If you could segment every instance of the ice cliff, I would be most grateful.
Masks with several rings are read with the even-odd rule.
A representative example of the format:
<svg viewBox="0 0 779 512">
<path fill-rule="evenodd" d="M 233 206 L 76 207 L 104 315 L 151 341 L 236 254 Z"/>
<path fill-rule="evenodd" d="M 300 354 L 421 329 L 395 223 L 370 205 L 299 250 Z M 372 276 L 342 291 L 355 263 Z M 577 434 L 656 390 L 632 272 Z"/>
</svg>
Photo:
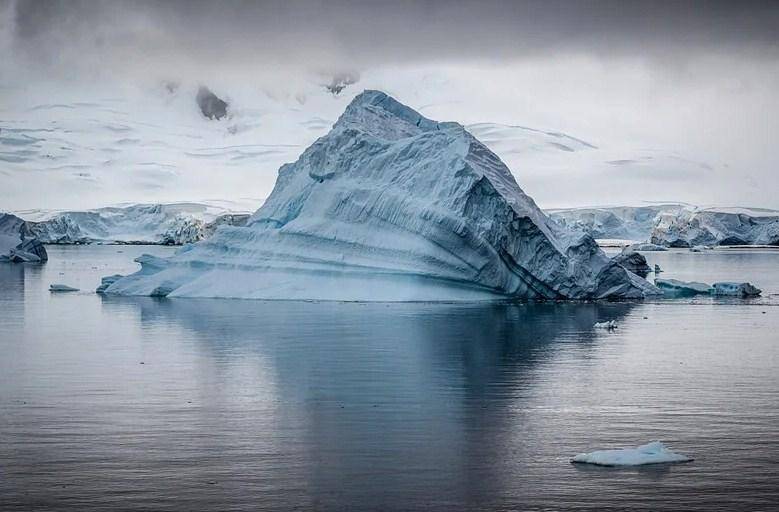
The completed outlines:
<svg viewBox="0 0 779 512">
<path fill-rule="evenodd" d="M 753 208 L 700 207 L 677 204 L 663 204 L 637 207 L 574 208 L 548 211 L 549 216 L 564 227 L 580 229 L 597 239 L 619 239 L 650 242 L 665 247 L 685 247 L 720 245 L 779 245 L 779 211 Z"/>
<path fill-rule="evenodd" d="M 521 189 L 500 159 L 457 123 L 431 121 L 379 91 L 366 91 L 355 98 L 329 132 L 306 149 L 296 162 L 282 166 L 272 194 L 244 227 L 220 227 L 211 239 L 183 248 L 170 259 L 141 256 L 141 271 L 109 284 L 105 293 L 163 296 L 333 300 L 427 300 L 640 298 L 660 291 L 609 259 L 587 234 L 562 228 L 550 220 Z"/>
<path fill-rule="evenodd" d="M 48 256 L 44 246 L 38 239 L 28 236 L 27 227 L 25 221 L 15 215 L 4 213 L 0 213 L 0 262 L 6 262 L 21 263 L 25 262 L 36 263 L 44 262 L 48 260 Z"/>
<path fill-rule="evenodd" d="M 133 243 L 179 245 L 196 242 L 210 236 L 220 224 L 241 225 L 248 220 L 249 214 L 230 213 L 220 207 L 199 203 L 169 203 L 165 204 L 144 204 L 99 208 L 90 210 L 57 212 L 35 211 L 19 212 L 28 219 L 27 232 L 44 243 L 57 244 L 112 243 Z"/>
<path fill-rule="evenodd" d="M 653 229 L 662 215 L 675 215 L 685 207 L 675 204 L 661 204 L 663 205 L 609 207 L 597 208 L 578 208 L 551 210 L 547 211 L 551 218 L 567 227 L 580 229 L 597 239 L 618 239 L 638 241 L 647 241 Z"/>
<path fill-rule="evenodd" d="M 681 211 L 678 215 L 664 216 L 658 221 L 651 234 L 652 243 L 673 247 L 693 247 L 699 245 L 779 245 L 779 211 L 758 209 L 734 208 L 705 208 L 703 209 L 688 209 Z"/>
</svg>

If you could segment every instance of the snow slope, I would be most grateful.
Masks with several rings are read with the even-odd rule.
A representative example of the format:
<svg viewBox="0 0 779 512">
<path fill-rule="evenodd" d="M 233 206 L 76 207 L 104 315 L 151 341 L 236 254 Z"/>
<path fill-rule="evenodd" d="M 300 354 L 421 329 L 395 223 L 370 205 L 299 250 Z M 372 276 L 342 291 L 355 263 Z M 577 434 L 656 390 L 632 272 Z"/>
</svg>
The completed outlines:
<svg viewBox="0 0 779 512">
<path fill-rule="evenodd" d="M 711 177 L 710 165 L 669 149 L 648 149 L 626 136 L 617 141 L 591 140 L 549 128 L 539 129 L 513 124 L 530 118 L 540 125 L 551 122 L 565 126 L 564 122 L 534 117 L 517 103 L 499 110 L 482 108 L 477 97 L 436 73 L 423 69 L 371 71 L 359 77 L 305 77 L 294 83 L 284 82 L 271 89 L 217 75 L 170 81 L 151 76 L 143 83 L 98 82 L 71 87 L 63 84 L 17 82 L 10 77 L 0 77 L 3 99 L 0 106 L 0 207 L 14 211 L 33 207 L 77 211 L 121 203 L 169 203 L 204 198 L 268 197 L 280 165 L 295 160 L 302 150 L 327 132 L 351 99 L 364 87 L 381 88 L 420 107 L 427 117 L 465 119 L 466 128 L 504 161 L 530 194 L 544 207 L 622 202 L 666 197 L 670 182 L 678 195 L 686 190 L 680 177 L 699 183 Z M 207 118 L 196 99 L 202 85 L 228 104 L 225 116 Z M 545 105 L 529 109 L 553 112 L 556 107 Z"/>
<path fill-rule="evenodd" d="M 225 227 L 207 240 L 184 248 L 168 260 L 146 256 L 139 258 L 142 270 L 108 285 L 106 294 L 274 299 L 359 300 L 469 300 L 507 298 L 539 299 L 640 298 L 660 291 L 610 260 L 587 234 L 564 229 L 550 220 L 519 187 L 505 164 L 459 124 L 434 122 L 379 91 L 366 91 L 354 99 L 330 131 L 304 151 L 296 162 L 281 167 L 274 191 L 245 227 Z"/>
</svg>

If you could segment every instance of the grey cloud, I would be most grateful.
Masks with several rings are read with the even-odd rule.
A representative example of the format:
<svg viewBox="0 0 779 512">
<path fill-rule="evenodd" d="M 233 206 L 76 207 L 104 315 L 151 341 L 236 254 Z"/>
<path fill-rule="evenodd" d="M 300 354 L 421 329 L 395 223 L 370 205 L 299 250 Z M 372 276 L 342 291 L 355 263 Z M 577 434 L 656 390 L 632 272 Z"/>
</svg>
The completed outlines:
<svg viewBox="0 0 779 512">
<path fill-rule="evenodd" d="M 146 1 L 52 0 L 5 0 L 11 3 L 13 48 L 35 66 L 57 66 L 66 70 L 96 64 L 142 68 L 163 65 L 260 67 L 275 64 L 294 64 L 309 68 L 363 68 L 376 64 L 453 60 L 507 60 L 567 53 L 578 53 L 603 57 L 642 56 L 663 61 L 677 61 L 697 55 L 735 52 L 743 58 L 778 57 L 779 8 L 775 2 L 594 1 L 394 1 L 242 1 L 224 2 L 193 0 Z"/>
</svg>

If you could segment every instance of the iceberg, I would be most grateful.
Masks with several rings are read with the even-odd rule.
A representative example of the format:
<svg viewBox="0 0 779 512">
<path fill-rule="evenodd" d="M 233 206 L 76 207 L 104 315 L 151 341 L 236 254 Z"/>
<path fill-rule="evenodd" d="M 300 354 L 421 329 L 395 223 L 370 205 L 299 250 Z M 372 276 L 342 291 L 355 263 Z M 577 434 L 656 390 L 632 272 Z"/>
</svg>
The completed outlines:
<svg viewBox="0 0 779 512">
<path fill-rule="evenodd" d="M 646 277 L 651 271 L 651 267 L 649 266 L 645 257 L 639 253 L 629 248 L 627 248 L 611 259 L 621 265 L 628 270 L 642 277 Z"/>
<path fill-rule="evenodd" d="M 610 331 L 614 330 L 618 328 L 617 322 L 614 320 L 609 320 L 611 321 L 597 322 L 593 325 L 594 328 L 599 329 L 604 329 Z"/>
<path fill-rule="evenodd" d="M 44 246 L 37 238 L 26 236 L 28 233 L 28 227 L 26 222 L 20 218 L 12 214 L 0 213 L 0 262 L 25 263 L 40 263 L 48 261 L 48 255 Z"/>
<path fill-rule="evenodd" d="M 79 291 L 79 289 L 77 288 L 62 284 L 51 284 L 49 288 L 50 292 L 72 292 Z"/>
<path fill-rule="evenodd" d="M 663 443 L 655 441 L 644 445 L 639 446 L 635 448 L 625 449 L 602 450 L 578 454 L 571 459 L 571 463 L 585 463 L 604 466 L 633 466 L 649 464 L 689 462 L 695 459 L 679 454 L 675 453 L 666 448 Z"/>
<path fill-rule="evenodd" d="M 609 259 L 588 234 L 564 228 L 549 219 L 521 189 L 504 163 L 458 123 L 432 121 L 380 91 L 364 91 L 352 101 L 328 134 L 315 141 L 295 162 L 281 167 L 275 187 L 263 206 L 255 212 L 244 227 L 222 226 L 210 239 L 184 247 L 168 260 L 145 255 L 137 259 L 142 270 L 113 282 L 104 291 L 109 294 L 197 297 L 359 301 L 447 301 L 451 300 L 640 298 L 661 293 L 657 288 Z"/>
<path fill-rule="evenodd" d="M 713 284 L 712 293 L 717 296 L 728 296 L 751 297 L 758 296 L 761 294 L 762 290 L 747 282 L 717 282 Z"/>
<path fill-rule="evenodd" d="M 709 294 L 713 292 L 713 288 L 708 284 L 700 282 L 689 282 L 673 279 L 665 279 L 655 278 L 655 285 L 663 291 L 667 295 L 675 297 L 686 297 L 703 294 Z"/>
<path fill-rule="evenodd" d="M 101 278 L 101 283 L 95 291 L 98 294 L 104 294 L 107 288 L 112 284 L 124 276 L 120 274 L 113 274 L 115 275 L 106 276 Z"/>
</svg>

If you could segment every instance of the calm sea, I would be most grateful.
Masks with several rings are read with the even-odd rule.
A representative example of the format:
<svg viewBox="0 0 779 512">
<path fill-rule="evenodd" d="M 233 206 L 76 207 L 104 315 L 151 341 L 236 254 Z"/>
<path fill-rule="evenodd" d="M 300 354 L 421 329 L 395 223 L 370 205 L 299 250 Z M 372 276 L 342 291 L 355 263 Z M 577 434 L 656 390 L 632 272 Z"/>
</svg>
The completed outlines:
<svg viewBox="0 0 779 512">
<path fill-rule="evenodd" d="M 92 293 L 102 275 L 133 271 L 133 258 L 142 252 L 170 253 L 165 247 L 54 246 L 45 266 L 0 265 L 0 510 L 592 510 L 778 510 L 779 495 L 779 250 L 647 253 L 648 259 L 667 270 L 662 276 L 697 280 L 747 279 L 764 289 L 764 297 L 754 301 L 705 299 L 633 303 L 505 305 L 295 303 L 188 299 L 104 298 Z M 633 446 L 657 439 L 696 460 L 692 463 L 617 469 L 569 464 L 570 456 L 587 450 Z M 49 294 L 51 282 L 78 286 L 81 293 Z M 593 329 L 594 322 L 615 319 L 620 327 L 614 332 Z"/>
</svg>

